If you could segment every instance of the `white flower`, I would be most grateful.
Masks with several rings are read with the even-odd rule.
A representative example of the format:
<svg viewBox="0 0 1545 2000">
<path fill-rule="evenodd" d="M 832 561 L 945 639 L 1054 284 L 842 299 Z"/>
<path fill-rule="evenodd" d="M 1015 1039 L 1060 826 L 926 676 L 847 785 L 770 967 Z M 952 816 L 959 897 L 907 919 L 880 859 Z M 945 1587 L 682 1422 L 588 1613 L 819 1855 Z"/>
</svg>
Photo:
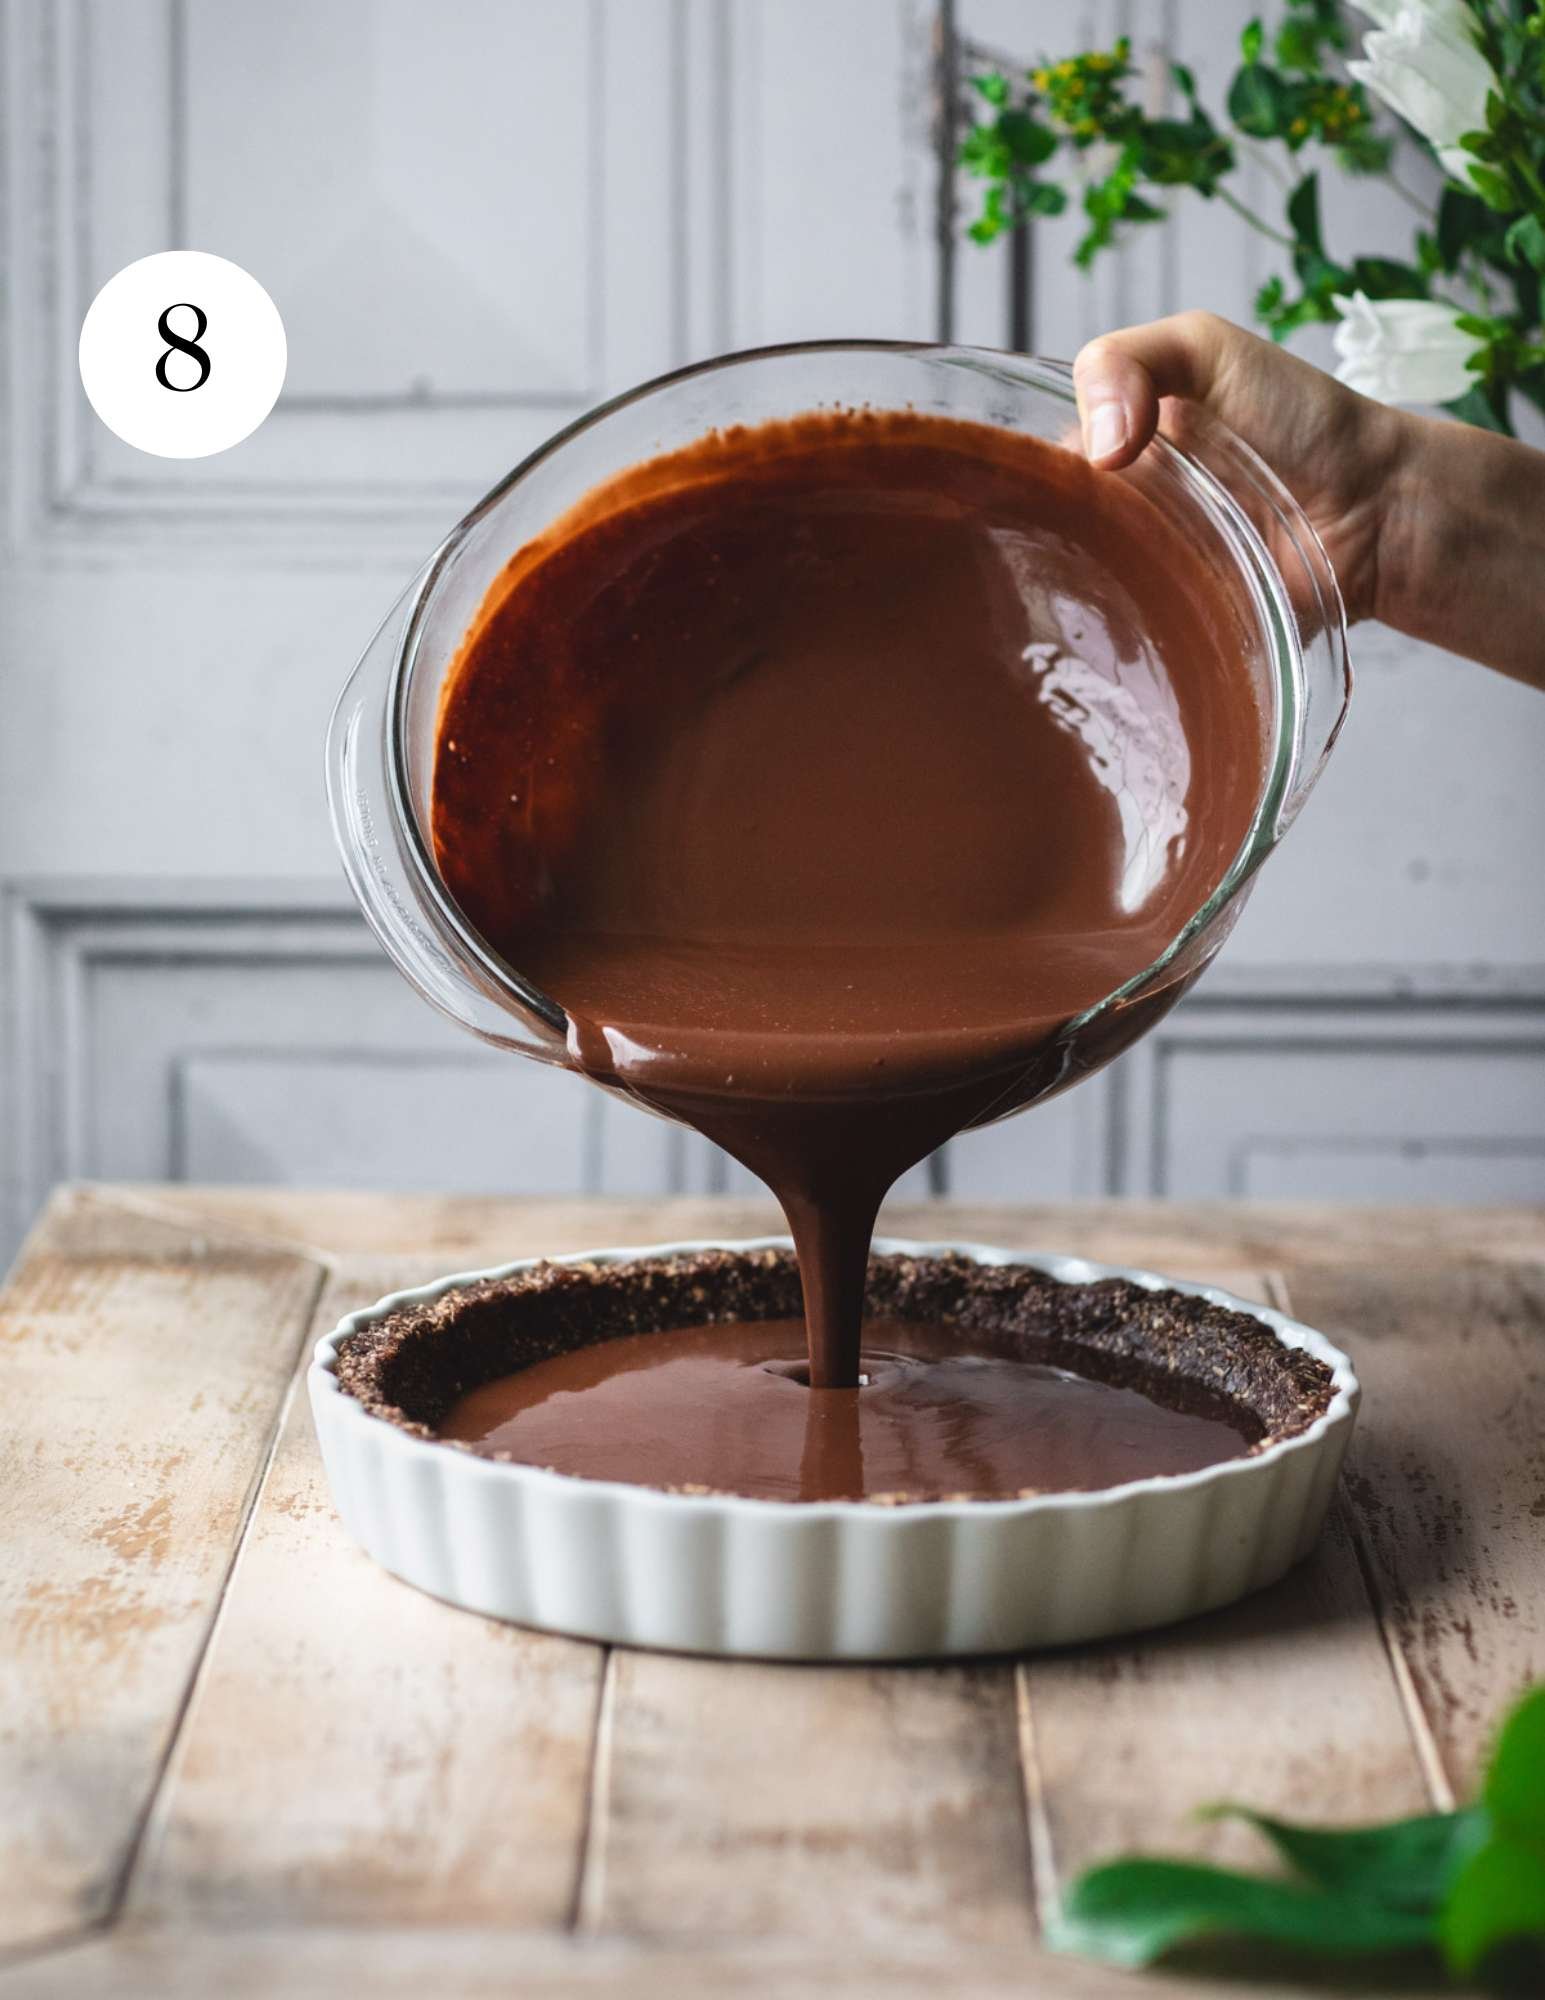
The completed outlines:
<svg viewBox="0 0 1545 2000">
<path fill-rule="evenodd" d="M 1353 0 L 1354 6 L 1381 28 L 1394 30 L 1401 14 L 1417 15 L 1435 25 L 1462 33 L 1466 32 L 1472 17 L 1466 0 Z"/>
<path fill-rule="evenodd" d="M 1458 143 L 1464 133 L 1485 128 L 1486 97 L 1496 84 L 1495 74 L 1469 35 L 1468 10 L 1450 0 L 1424 0 L 1424 4 L 1391 5 L 1385 0 L 1363 10 L 1386 24 L 1364 35 L 1364 60 L 1349 62 L 1348 71 L 1427 139 L 1437 152 L 1447 174 L 1465 182 L 1472 159 Z"/>
<path fill-rule="evenodd" d="M 1387 300 L 1373 303 L 1360 291 L 1350 297 L 1336 296 L 1335 304 L 1342 317 L 1334 332 L 1338 380 L 1359 392 L 1385 403 L 1441 404 L 1456 399 L 1475 384 L 1465 365 L 1478 343 L 1458 327 L 1453 307 L 1424 300 Z"/>
</svg>

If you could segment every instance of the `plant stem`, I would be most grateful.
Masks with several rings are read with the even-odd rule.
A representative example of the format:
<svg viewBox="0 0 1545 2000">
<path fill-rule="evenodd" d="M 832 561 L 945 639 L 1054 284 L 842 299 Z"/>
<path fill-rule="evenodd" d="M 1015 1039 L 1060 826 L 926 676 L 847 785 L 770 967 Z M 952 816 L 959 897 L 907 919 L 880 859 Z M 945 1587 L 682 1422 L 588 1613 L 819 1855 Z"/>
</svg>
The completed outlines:
<svg viewBox="0 0 1545 2000">
<path fill-rule="evenodd" d="M 1220 183 L 1213 189 L 1220 200 L 1250 226 L 1281 247 L 1290 251 L 1296 247 L 1295 239 L 1274 228 L 1257 215 Z"/>
<path fill-rule="evenodd" d="M 1259 164 L 1270 176 L 1284 192 L 1290 192 L 1292 185 L 1291 181 L 1265 147 L 1251 141 L 1240 141 L 1249 157 Z"/>
</svg>

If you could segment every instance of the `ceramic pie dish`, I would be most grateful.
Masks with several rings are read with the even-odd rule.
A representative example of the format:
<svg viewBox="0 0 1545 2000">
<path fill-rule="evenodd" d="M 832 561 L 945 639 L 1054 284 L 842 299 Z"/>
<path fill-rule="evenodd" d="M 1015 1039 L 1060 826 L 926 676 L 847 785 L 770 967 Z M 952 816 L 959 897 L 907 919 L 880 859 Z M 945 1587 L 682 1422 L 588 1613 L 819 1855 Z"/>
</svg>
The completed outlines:
<svg viewBox="0 0 1545 2000">
<path fill-rule="evenodd" d="M 457 1606 L 520 1624 L 624 1644 L 715 1655 L 838 1660 L 938 1657 L 1051 1647 L 1169 1623 L 1225 1604 L 1274 1582 L 1308 1552 L 1321 1530 L 1355 1418 L 1360 1389 L 1347 1358 L 1311 1328 L 1218 1289 L 1067 1256 L 1035 1256 L 970 1243 L 875 1240 L 881 1259 L 960 1259 L 1040 1286 L 1087 1288 L 1114 1279 L 1169 1298 L 1160 1320 L 1214 1306 L 1252 1323 L 1239 1331 L 1258 1377 L 1278 1361 L 1284 1383 L 1264 1436 L 1243 1455 L 1195 1471 L 1141 1479 L 1095 1491 L 1032 1493 L 1008 1499 L 783 1501 L 618 1484 L 485 1457 L 435 1438 L 396 1409 L 389 1420 L 360 1397 L 358 1368 L 340 1363 L 394 1316 L 494 1282 L 566 1272 L 591 1284 L 627 1279 L 623 1266 L 715 1252 L 741 1258 L 790 1250 L 786 1236 L 604 1249 L 449 1276 L 349 1315 L 318 1344 L 307 1382 L 331 1494 L 348 1532 L 392 1574 Z"/>
</svg>

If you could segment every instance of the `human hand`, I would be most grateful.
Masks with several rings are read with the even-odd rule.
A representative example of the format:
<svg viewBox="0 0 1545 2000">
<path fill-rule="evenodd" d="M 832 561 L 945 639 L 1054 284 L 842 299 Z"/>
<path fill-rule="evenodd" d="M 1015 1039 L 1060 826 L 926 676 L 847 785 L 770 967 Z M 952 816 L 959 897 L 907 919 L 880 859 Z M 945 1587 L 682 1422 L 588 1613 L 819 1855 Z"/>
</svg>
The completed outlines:
<svg viewBox="0 0 1545 2000">
<path fill-rule="evenodd" d="M 1133 462 L 1159 429 L 1162 399 L 1181 398 L 1203 406 L 1254 449 L 1292 492 L 1321 538 L 1339 581 L 1350 620 L 1388 613 L 1380 603 L 1381 536 L 1387 525 L 1395 476 L 1405 451 L 1408 418 L 1339 384 L 1335 378 L 1210 312 L 1192 311 L 1098 337 L 1083 347 L 1073 367 L 1086 455 L 1098 469 L 1117 469 Z"/>
</svg>

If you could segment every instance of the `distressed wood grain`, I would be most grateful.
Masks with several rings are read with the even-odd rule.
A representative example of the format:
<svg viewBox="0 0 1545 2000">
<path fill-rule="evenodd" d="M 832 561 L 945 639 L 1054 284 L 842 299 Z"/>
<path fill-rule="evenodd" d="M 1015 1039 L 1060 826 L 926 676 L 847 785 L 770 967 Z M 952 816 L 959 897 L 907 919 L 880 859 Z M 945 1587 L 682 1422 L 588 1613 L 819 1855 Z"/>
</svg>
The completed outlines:
<svg viewBox="0 0 1545 2000">
<path fill-rule="evenodd" d="M 881 1227 L 893 1234 L 964 1239 L 1148 1265 L 1185 1276 L 1213 1269 L 1319 1268 L 1388 1262 L 1425 1268 L 1456 1263 L 1545 1263 L 1545 1211 L 1535 1207 L 1420 1208 L 1297 1203 L 1173 1202 L 1115 1199 L 1049 1204 L 893 1203 L 882 1212 Z M 114 1192 L 157 1212 L 345 1255 L 376 1256 L 419 1251 L 442 1258 L 439 1268 L 622 1243 L 645 1243 L 699 1235 L 737 1236 L 783 1228 L 772 1202 L 721 1197 L 679 1197 L 664 1199 L 393 1196 L 346 1192 L 138 1186 Z"/>
<path fill-rule="evenodd" d="M 1020 1667 L 1021 1713 L 1041 1915 L 1051 1914 L 1063 1886 L 1084 1867 L 1127 1850 L 1163 1851 L 1243 1865 L 1269 1864 L 1258 1838 L 1236 1824 L 1198 1821 L 1196 1808 L 1229 1796 L 1292 1817 L 1353 1822 L 1425 1810 L 1430 1801 L 1344 1514 L 1336 1510 L 1320 1547 L 1280 1585 L 1243 1603 L 1166 1631 L 1027 1660 Z M 1276 1303 L 1286 1289 L 1276 1274 L 1219 1272 L 1211 1280 L 1247 1298 Z"/>
<path fill-rule="evenodd" d="M 1269 1850 L 1243 1826 L 1198 1821 L 1197 1807 L 1232 1798 L 1287 1817 L 1350 1824 L 1425 1811 L 1431 1802 L 1343 1515 L 1337 1512 L 1316 1552 L 1277 1587 L 1230 1608 L 1154 1635 L 1028 1660 L 1020 1667 L 1030 1745 L 1027 1756 L 1042 1862 L 1043 1915 L 1077 1871 L 1125 1851 L 1165 1852 L 1271 1869 Z"/>
<path fill-rule="evenodd" d="M 202 1675 L 126 1899 L 129 1914 L 228 1921 L 564 1925 L 574 1899 L 602 1658 L 600 1647 L 485 1620 L 443 1605 L 388 1576 L 350 1541 L 331 1508 L 303 1386 L 297 1384 Z M 395 1271 L 344 1269 L 329 1284 L 316 1309 L 316 1332 L 397 1282 Z"/>
<path fill-rule="evenodd" d="M 259 1475 L 322 1273 L 308 1258 L 127 1213 L 103 1195 L 69 1191 L 55 1199 L 25 1248 L 0 1302 L 0 1362 L 7 1395 L 0 1461 L 0 1946 L 18 1946 L 101 1920 L 111 1909 L 210 1627 L 254 1483 Z"/>
<path fill-rule="evenodd" d="M 592 1993 L 641 2000 L 800 2000 L 940 2000 L 1197 2000 L 1302 2000 L 1305 1994 L 1383 1993 L 1385 2000 L 1404 2000 L 1419 1988 L 1414 1984 L 1323 1982 L 1309 1989 L 1284 1973 L 1243 1980 L 1209 1973 L 1204 1982 L 1159 1973 L 1142 1978 L 1024 1946 L 956 1947 L 947 1952 L 856 1948 L 839 1934 L 817 1945 L 773 1939 L 653 1947 L 620 1940 L 564 1939 L 511 1932 L 375 1928 L 367 1930 L 172 1932 L 127 1930 L 0 1978 L 0 2000 L 258 2000 L 332 2000 L 366 1993 L 384 2000 L 509 2000 L 577 2000 Z"/>
<path fill-rule="evenodd" d="M 1016 1741 L 1012 1669 L 1003 1665 L 874 1668 L 714 1662 L 618 1651 L 613 1660 L 580 1920 L 588 1930 L 652 1937 L 692 1934 L 842 1937 L 892 1945 L 952 1939 L 994 1943 L 1031 1937 L 1030 1869 Z"/>
<path fill-rule="evenodd" d="M 1292 1308 L 1350 1351 L 1366 1390 L 1346 1480 L 1348 1498 L 1368 1555 L 1374 1590 L 1431 1739 L 1439 1797 L 1467 1798 L 1474 1789 L 1499 1712 L 1528 1681 L 1545 1677 L 1545 1275 L 1536 1267 L 1425 1270 L 1380 1266 L 1289 1273 Z"/>
<path fill-rule="evenodd" d="M 382 1991 L 785 1995 L 1045 1992 L 1114 2000 L 1131 1982 L 1035 1951 L 1033 1882 L 1046 1909 L 1074 1870 L 1125 1845 L 1253 1856 L 1249 1835 L 1188 1825 L 1187 1807 L 1217 1795 L 1348 1822 L 1468 1789 L 1493 1716 L 1521 1679 L 1544 1672 L 1545 1218 L 1518 1211 L 1424 1215 L 1099 1204 L 1049 1209 L 912 1208 L 889 1220 L 898 1231 L 1078 1250 L 1260 1295 L 1267 1268 L 1286 1267 L 1285 1303 L 1353 1351 L 1368 1390 L 1347 1504 L 1318 1553 L 1272 1593 L 1173 1632 L 1019 1662 L 895 1668 L 781 1666 L 614 1653 L 586 1644 L 497 1626 L 434 1603 L 383 1575 L 346 1540 L 327 1499 L 304 1400 L 282 1398 L 310 1332 L 385 1291 L 457 1267 L 614 1241 L 754 1232 L 770 1220 L 754 1203 L 484 1202 L 133 1188 L 61 1196 L 0 1302 L 0 1343 L 19 1397 L 0 1488 L 0 1592 L 24 1643 L 0 1648 L 0 1685 L 32 1704 L 5 1706 L 4 1775 L 25 1809 L 0 1831 L 0 1938 L 26 1955 L 0 1976 L 0 1996 Z M 1214 1995 L 1302 1991 L 1287 1973 L 1275 1987 L 1208 1977 Z M 105 1920 L 104 1937 L 45 1949 Z"/>
</svg>

